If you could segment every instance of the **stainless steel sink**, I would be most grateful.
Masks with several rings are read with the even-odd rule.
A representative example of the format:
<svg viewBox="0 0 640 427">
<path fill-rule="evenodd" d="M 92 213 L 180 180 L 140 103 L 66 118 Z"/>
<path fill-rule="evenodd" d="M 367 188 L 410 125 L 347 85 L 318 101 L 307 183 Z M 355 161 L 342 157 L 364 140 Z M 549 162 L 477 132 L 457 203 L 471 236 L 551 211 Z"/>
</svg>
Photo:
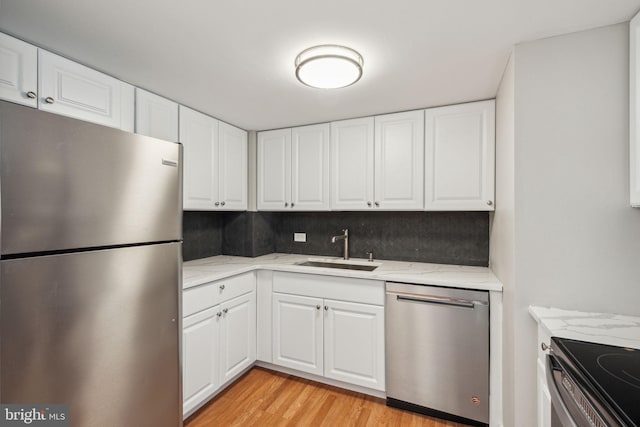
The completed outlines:
<svg viewBox="0 0 640 427">
<path fill-rule="evenodd" d="M 380 265 L 370 264 L 362 264 L 342 262 L 320 261 L 315 261 L 311 260 L 298 263 L 296 265 L 303 266 L 317 267 L 328 268 L 332 268 L 365 271 L 372 271 L 376 269 Z"/>
</svg>

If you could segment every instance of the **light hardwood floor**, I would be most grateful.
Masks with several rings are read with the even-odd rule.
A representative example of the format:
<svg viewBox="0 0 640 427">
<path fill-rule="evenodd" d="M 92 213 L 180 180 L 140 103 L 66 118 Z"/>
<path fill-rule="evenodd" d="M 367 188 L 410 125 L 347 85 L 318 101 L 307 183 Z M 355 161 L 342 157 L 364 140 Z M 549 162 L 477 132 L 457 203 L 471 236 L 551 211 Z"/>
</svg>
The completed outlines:
<svg viewBox="0 0 640 427">
<path fill-rule="evenodd" d="M 409 412 L 387 407 L 384 400 L 261 368 L 255 367 L 185 421 L 185 427 L 252 426 L 268 427 L 275 426 L 393 426 L 428 427 L 462 427 L 461 424 L 442 421 Z"/>
</svg>

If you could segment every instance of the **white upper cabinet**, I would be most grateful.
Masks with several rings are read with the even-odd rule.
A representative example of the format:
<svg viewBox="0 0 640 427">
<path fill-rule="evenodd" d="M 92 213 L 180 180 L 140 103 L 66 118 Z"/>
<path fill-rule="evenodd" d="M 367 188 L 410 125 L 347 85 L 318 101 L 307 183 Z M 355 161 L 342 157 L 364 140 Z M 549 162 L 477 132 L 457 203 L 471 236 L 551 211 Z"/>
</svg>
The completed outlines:
<svg viewBox="0 0 640 427">
<path fill-rule="evenodd" d="M 329 154 L 330 142 L 329 138 L 330 128 L 329 123 L 323 124 L 293 128 L 291 143 L 291 209 L 296 210 L 330 210 L 330 197 Z"/>
<path fill-rule="evenodd" d="M 424 210 L 423 196 L 424 166 L 423 160 L 424 150 L 424 115 L 422 111 L 410 111 L 406 112 L 384 115 L 375 117 L 375 181 L 374 185 L 375 193 L 374 206 L 386 210 Z"/>
<path fill-rule="evenodd" d="M 218 161 L 218 121 L 210 117 L 180 105 L 180 115 L 179 140 L 183 145 L 183 210 L 215 210 L 219 208 L 218 177 L 217 165 Z"/>
<path fill-rule="evenodd" d="M 5 34 L 0 33 L 0 98 L 6 100 L 36 108 L 37 106 L 37 48 L 34 46 L 12 37 Z"/>
<path fill-rule="evenodd" d="M 247 132 L 223 122 L 219 122 L 218 134 L 219 156 L 219 162 L 218 166 L 219 172 L 219 209 L 226 210 L 246 210 L 248 198 L 247 194 L 248 190 L 247 176 L 248 172 L 247 168 L 248 164 L 248 137 Z"/>
<path fill-rule="evenodd" d="M 179 140 L 184 146 L 183 196 L 184 200 L 183 206 L 184 210 L 247 210 L 247 132 L 185 107 L 179 106 Z"/>
<path fill-rule="evenodd" d="M 172 101 L 136 87 L 135 92 L 135 132 L 144 135 L 174 142 L 178 141 L 178 104 Z"/>
<path fill-rule="evenodd" d="M 270 211 L 283 210 L 288 210 L 291 197 L 291 129 L 283 129 L 263 132 L 258 133 L 257 147 L 258 151 L 257 156 L 258 160 L 257 171 L 258 180 L 257 197 L 257 209 Z"/>
<path fill-rule="evenodd" d="M 435 108 L 425 110 L 425 206 L 426 210 L 452 211 L 457 210 L 471 211 L 494 210 L 495 154 L 495 100 L 485 101 Z"/>
<path fill-rule="evenodd" d="M 258 133 L 258 209 L 273 211 L 317 211 L 330 209 L 329 149 L 330 145 L 329 133 L 330 129 L 329 124 L 321 124 L 294 128 L 262 132 Z"/>
<path fill-rule="evenodd" d="M 640 99 L 640 13 L 630 21 L 630 204 L 634 207 L 640 207 L 640 109 L 638 106 Z"/>
<path fill-rule="evenodd" d="M 334 210 L 366 210 L 372 208 L 374 197 L 374 117 L 368 117 L 357 119 L 331 122 L 331 148 L 332 192 L 331 205 Z"/>
<path fill-rule="evenodd" d="M 46 51 L 39 49 L 39 84 L 38 107 L 43 110 L 131 132 L 134 130 L 134 87 L 105 74 Z"/>
</svg>

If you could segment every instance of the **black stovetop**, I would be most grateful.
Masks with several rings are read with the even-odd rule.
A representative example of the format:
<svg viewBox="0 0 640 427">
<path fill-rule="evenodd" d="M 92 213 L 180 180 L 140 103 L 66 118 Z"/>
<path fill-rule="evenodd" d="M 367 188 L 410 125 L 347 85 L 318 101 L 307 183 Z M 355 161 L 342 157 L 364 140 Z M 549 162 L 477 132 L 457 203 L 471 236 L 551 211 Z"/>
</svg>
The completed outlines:
<svg viewBox="0 0 640 427">
<path fill-rule="evenodd" d="M 562 351 L 570 360 L 570 364 L 583 375 L 604 399 L 606 404 L 621 418 L 632 425 L 640 425 L 640 350 L 566 339 L 554 338 Z"/>
</svg>

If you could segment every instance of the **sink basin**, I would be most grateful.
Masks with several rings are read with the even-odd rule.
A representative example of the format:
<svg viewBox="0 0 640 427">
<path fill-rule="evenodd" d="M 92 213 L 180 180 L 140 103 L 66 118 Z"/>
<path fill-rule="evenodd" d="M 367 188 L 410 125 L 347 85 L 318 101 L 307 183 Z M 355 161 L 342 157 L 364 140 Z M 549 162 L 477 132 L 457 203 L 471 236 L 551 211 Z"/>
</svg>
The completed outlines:
<svg viewBox="0 0 640 427">
<path fill-rule="evenodd" d="M 313 260 L 306 261 L 300 262 L 295 265 L 304 266 L 327 268 L 331 268 L 352 270 L 367 271 L 372 271 L 379 267 L 379 264 L 369 263 L 360 263 L 344 261 Z"/>
</svg>

